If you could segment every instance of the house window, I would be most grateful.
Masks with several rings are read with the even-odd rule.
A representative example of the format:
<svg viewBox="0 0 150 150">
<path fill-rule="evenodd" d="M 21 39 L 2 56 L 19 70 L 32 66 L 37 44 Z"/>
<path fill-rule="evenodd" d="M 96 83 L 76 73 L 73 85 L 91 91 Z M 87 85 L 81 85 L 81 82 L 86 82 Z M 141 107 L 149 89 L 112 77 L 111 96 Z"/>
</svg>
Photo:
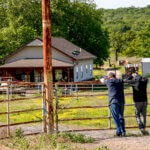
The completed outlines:
<svg viewBox="0 0 150 150">
<path fill-rule="evenodd" d="M 88 73 L 88 65 L 86 65 L 86 73 Z"/>
<path fill-rule="evenodd" d="M 81 65 L 81 78 L 83 78 L 83 67 Z"/>
<path fill-rule="evenodd" d="M 90 74 L 92 77 L 92 65 L 90 65 Z"/>
<path fill-rule="evenodd" d="M 78 67 L 76 67 L 76 78 L 78 81 Z"/>
</svg>

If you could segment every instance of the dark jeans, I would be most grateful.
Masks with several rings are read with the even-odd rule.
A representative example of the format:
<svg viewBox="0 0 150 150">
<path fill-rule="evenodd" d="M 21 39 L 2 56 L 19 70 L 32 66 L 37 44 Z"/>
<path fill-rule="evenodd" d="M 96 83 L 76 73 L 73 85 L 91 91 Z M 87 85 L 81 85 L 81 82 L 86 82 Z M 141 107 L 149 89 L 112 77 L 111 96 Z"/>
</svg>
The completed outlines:
<svg viewBox="0 0 150 150">
<path fill-rule="evenodd" d="M 110 107 L 114 122 L 114 123 L 116 127 L 116 134 L 119 135 L 125 133 L 125 126 L 124 115 L 123 117 L 124 113 L 124 103 L 120 104 L 114 103 L 115 104 L 111 104 Z"/>
<path fill-rule="evenodd" d="M 146 125 L 146 116 L 147 102 L 135 102 L 135 113 L 137 122 L 139 126 L 139 129 L 144 129 Z M 141 120 L 140 116 L 141 114 L 142 118 Z"/>
</svg>

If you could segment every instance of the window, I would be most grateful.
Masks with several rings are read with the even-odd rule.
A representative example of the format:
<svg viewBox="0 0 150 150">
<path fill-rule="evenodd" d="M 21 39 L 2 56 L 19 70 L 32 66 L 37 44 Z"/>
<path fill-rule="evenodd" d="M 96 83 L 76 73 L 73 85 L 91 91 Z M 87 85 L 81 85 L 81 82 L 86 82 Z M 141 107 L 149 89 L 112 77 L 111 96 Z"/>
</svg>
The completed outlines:
<svg viewBox="0 0 150 150">
<path fill-rule="evenodd" d="M 88 65 L 86 65 L 86 73 L 88 73 Z"/>
<path fill-rule="evenodd" d="M 76 67 L 76 78 L 78 81 L 78 67 Z"/>
<path fill-rule="evenodd" d="M 83 78 L 83 67 L 81 65 L 81 78 Z"/>
<path fill-rule="evenodd" d="M 90 74 L 92 77 L 92 65 L 90 63 Z"/>
</svg>

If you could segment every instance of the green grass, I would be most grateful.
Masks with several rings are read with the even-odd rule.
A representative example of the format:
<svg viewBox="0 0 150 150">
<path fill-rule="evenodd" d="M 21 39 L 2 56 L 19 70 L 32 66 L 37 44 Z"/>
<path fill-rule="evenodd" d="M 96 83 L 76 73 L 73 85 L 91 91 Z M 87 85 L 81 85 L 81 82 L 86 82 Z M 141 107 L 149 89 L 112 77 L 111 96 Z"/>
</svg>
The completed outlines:
<svg viewBox="0 0 150 150">
<path fill-rule="evenodd" d="M 9 102 L 9 109 L 10 107 L 9 111 L 19 111 L 29 109 L 42 108 L 42 98 L 37 98 L 39 99 L 23 100 L 19 101 Z M 10 123 L 14 123 L 30 121 L 38 120 L 42 119 L 42 111 L 40 110 L 36 110 L 38 111 L 22 112 L 21 112 L 10 114 Z M 7 102 L 3 103 L 0 103 L 0 112 L 7 112 Z M 1 115 L 0 118 L 0 123 L 6 123 L 7 121 L 7 115 Z"/>
<path fill-rule="evenodd" d="M 84 148 L 82 149 L 79 145 L 79 148 L 77 144 L 75 146 L 74 143 L 93 143 L 94 142 L 94 138 L 90 137 L 85 137 L 85 135 L 81 134 L 67 133 L 63 132 L 56 134 L 51 135 L 47 135 L 43 134 L 34 136 L 29 136 L 25 137 L 23 134 L 23 132 L 20 127 L 19 129 L 16 130 L 16 133 L 14 137 L 10 139 L 6 139 L 5 141 L 0 141 L 0 144 L 2 144 L 6 146 L 7 147 L 18 150 L 86 150 Z"/>
<path fill-rule="evenodd" d="M 63 110 L 59 110 L 59 119 L 80 118 L 84 118 L 101 117 L 107 117 L 108 115 L 108 108 L 83 108 L 81 109 L 75 109 Z M 91 106 L 104 105 L 108 105 L 108 96 L 95 96 L 91 97 L 84 97 L 80 98 L 77 100 L 73 100 L 70 98 L 62 98 L 59 100 L 59 104 L 63 107 L 67 107 L 84 106 Z M 73 121 L 69 121 L 61 122 L 68 125 L 78 125 L 79 127 L 90 128 L 88 127 L 99 128 L 107 128 L 108 126 L 108 119 L 95 119 L 91 120 Z M 125 110 L 124 114 L 128 116 L 129 115 L 135 115 L 134 106 L 125 106 Z M 135 117 L 131 118 L 125 118 L 126 122 L 126 126 L 137 126 L 137 123 Z M 125 100 L 126 104 L 133 104 L 133 100 L 132 96 L 125 96 Z M 150 110 L 149 108 L 150 106 L 148 106 L 147 113 L 150 114 Z M 112 122 L 112 127 L 114 127 L 113 120 Z M 150 121 L 148 121 L 147 124 L 149 123 L 150 125 Z"/>
<path fill-rule="evenodd" d="M 84 118 L 103 117 L 107 117 L 109 112 L 108 108 L 81 108 L 83 109 L 78 109 L 58 110 L 58 113 L 59 119 L 80 118 Z M 107 95 L 105 96 L 90 96 L 80 97 L 60 98 L 59 100 L 59 104 L 62 108 L 65 107 L 89 106 L 91 106 L 108 105 L 108 97 Z M 108 126 L 108 119 L 94 119 L 92 120 L 72 121 L 70 121 L 60 122 L 60 124 L 72 125 L 76 125 L 82 128 L 107 128 Z M 42 100 L 43 99 L 40 98 L 36 99 L 26 100 L 20 101 L 10 102 L 10 111 L 16 111 L 28 109 L 41 108 L 42 106 Z M 38 120 L 42 119 L 42 112 L 43 111 L 39 110 L 38 111 L 34 111 L 19 113 L 10 114 L 10 123 L 14 123 L 30 121 Z M 134 115 L 134 106 L 126 106 L 125 109 L 125 115 Z M 131 118 L 126 118 L 126 126 L 137 125 L 135 118 L 135 117 Z M 127 95 L 129 96 L 125 96 L 125 98 L 126 104 L 130 104 L 134 102 L 132 96 Z M 1 112 L 6 112 L 7 110 L 7 103 L 0 103 Z M 7 121 L 7 115 L 1 115 L 0 118 L 0 123 L 6 123 Z M 93 93 L 100 93 L 105 94 L 108 92 L 107 89 L 102 89 L 98 92 L 94 91 Z M 125 91 L 128 92 L 132 92 L 132 88 L 128 86 L 125 86 Z M 78 93 L 81 94 L 88 94 L 92 92 L 86 91 L 82 91 Z M 148 105 L 148 112 L 150 115 L 150 110 Z M 113 120 L 112 122 L 112 127 L 114 127 Z M 148 124 L 150 121 L 147 120 Z"/>
<path fill-rule="evenodd" d="M 98 79 L 102 76 L 106 76 L 107 75 L 107 71 L 106 71 L 102 69 L 94 69 L 93 74 L 94 78 L 97 79 Z"/>
</svg>

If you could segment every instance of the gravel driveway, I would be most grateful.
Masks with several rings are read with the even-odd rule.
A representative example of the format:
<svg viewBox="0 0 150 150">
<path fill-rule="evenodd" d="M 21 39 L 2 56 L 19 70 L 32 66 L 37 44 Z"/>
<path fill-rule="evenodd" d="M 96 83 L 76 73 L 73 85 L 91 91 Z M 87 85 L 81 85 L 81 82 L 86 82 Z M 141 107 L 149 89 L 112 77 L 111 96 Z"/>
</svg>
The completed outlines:
<svg viewBox="0 0 150 150">
<path fill-rule="evenodd" d="M 118 138 L 119 137 L 114 137 L 114 131 L 101 131 L 85 132 L 81 132 L 87 136 L 91 136 L 91 137 L 95 138 L 95 142 L 90 144 L 76 144 L 76 146 L 79 146 L 83 148 L 90 149 L 98 148 L 103 146 L 107 146 L 110 150 L 150 150 L 150 136 L 141 136 L 139 130 L 134 130 L 136 131 L 130 130 L 127 131 L 127 135 L 126 137 L 122 137 Z M 149 132 L 150 134 L 150 130 L 148 130 Z"/>
</svg>

